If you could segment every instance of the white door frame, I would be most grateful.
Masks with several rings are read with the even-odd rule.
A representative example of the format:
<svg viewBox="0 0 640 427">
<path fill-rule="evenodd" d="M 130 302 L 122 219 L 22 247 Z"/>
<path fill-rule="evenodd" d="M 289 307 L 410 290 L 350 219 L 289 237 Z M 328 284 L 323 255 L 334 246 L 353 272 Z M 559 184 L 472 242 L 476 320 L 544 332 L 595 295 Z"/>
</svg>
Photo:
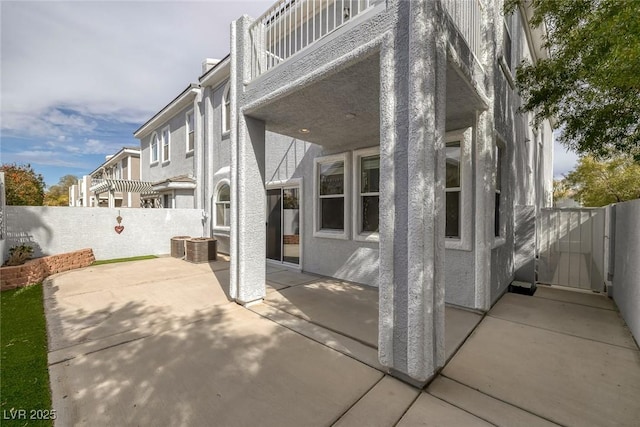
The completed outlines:
<svg viewBox="0 0 640 427">
<path fill-rule="evenodd" d="M 304 228 L 303 187 L 303 178 L 292 178 L 292 179 L 280 181 L 271 181 L 265 184 L 265 190 L 296 188 L 298 189 L 299 217 L 299 264 L 295 264 L 282 261 L 273 260 L 265 257 L 267 263 L 272 265 L 283 266 L 300 271 L 302 271 L 303 263 L 303 238 Z M 281 256 L 283 259 L 284 249 L 282 246 L 281 251 Z M 267 209 L 266 200 L 265 198 L 265 214 Z M 281 217 L 281 221 L 284 216 L 283 214 Z"/>
</svg>

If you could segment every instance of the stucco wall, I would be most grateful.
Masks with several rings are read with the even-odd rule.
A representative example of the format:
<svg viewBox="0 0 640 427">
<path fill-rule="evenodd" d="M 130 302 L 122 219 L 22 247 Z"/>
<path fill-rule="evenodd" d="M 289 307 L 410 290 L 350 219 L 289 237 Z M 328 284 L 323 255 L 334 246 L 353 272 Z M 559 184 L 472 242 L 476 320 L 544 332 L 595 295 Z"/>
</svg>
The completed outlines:
<svg viewBox="0 0 640 427">
<path fill-rule="evenodd" d="M 177 235 L 202 236 L 203 232 L 201 210 L 185 209 L 127 209 L 93 208 L 79 209 L 71 207 L 35 207 L 7 206 L 7 237 L 6 250 L 16 244 L 23 243 L 33 245 L 35 257 L 64 253 L 86 248 L 93 249 L 96 259 L 108 259 L 152 254 L 157 255 L 170 253 L 170 238 Z M 125 227 L 121 234 L 117 234 L 114 228 L 118 224 L 116 218 L 119 214 L 122 218 L 121 225 Z M 7 257 L 6 251 L 3 259 Z"/>
<path fill-rule="evenodd" d="M 187 154 L 186 147 L 186 127 L 185 129 L 186 112 L 192 110 L 194 106 L 190 105 L 156 128 L 148 135 L 141 139 L 141 180 L 155 182 L 163 180 L 170 177 L 189 174 L 193 174 L 194 170 L 194 158 L 193 153 Z M 156 163 L 151 164 L 150 144 L 155 131 L 160 138 L 161 131 L 168 125 L 170 128 L 170 153 L 169 162 L 162 163 L 162 147 L 160 142 L 158 147 L 159 159 Z"/>
<path fill-rule="evenodd" d="M 640 283 L 640 199 L 614 205 L 615 214 L 614 269 L 612 281 L 613 285 L 613 297 L 622 315 L 636 340 L 640 342 Z"/>
</svg>

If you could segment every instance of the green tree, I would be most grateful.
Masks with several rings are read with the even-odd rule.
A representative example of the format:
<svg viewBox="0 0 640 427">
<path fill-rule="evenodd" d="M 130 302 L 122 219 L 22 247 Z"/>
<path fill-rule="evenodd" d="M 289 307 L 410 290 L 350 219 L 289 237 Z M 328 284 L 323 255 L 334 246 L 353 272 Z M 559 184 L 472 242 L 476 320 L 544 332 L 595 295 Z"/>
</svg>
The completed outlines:
<svg viewBox="0 0 640 427">
<path fill-rule="evenodd" d="M 73 185 L 77 183 L 77 177 L 73 175 L 66 175 L 61 177 L 58 184 L 51 186 L 47 191 L 45 195 L 45 199 L 44 204 L 48 206 L 68 206 L 69 202 L 69 188 Z"/>
<path fill-rule="evenodd" d="M 0 167 L 0 171 L 5 173 L 5 181 L 6 205 L 43 206 L 45 184 L 42 175 L 35 172 L 29 164 L 25 165 L 18 165 L 14 163 L 12 164 L 4 164 Z"/>
<path fill-rule="evenodd" d="M 580 158 L 575 169 L 568 174 L 564 180 L 567 187 L 575 191 L 573 197 L 587 207 L 597 207 L 619 202 L 640 198 L 640 165 L 628 156 L 617 156 L 607 161 L 598 161 L 591 156 L 585 156 Z"/>
<path fill-rule="evenodd" d="M 524 100 L 523 110 L 534 112 L 538 120 L 554 117 L 563 131 L 559 141 L 579 153 L 605 158 L 618 153 L 630 154 L 640 163 L 640 71 L 640 0 L 530 0 L 534 10 L 530 23 L 534 26 L 544 25 L 546 29 L 545 47 L 550 51 L 550 58 L 539 60 L 536 64 L 524 63 L 518 67 L 516 81 Z M 505 11 L 510 12 L 525 0 L 506 0 Z"/>
</svg>

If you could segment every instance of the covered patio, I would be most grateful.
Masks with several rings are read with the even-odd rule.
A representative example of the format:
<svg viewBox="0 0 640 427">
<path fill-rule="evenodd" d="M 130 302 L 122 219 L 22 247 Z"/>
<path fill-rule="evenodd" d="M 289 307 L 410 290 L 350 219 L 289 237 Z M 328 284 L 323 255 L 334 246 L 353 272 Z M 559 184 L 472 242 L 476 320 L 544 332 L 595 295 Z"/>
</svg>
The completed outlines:
<svg viewBox="0 0 640 427">
<path fill-rule="evenodd" d="M 52 276 L 45 282 L 45 305 L 49 335 L 49 363 L 53 401 L 60 425 L 264 425 L 505 425 L 634 425 L 640 417 L 640 351 L 611 300 L 602 295 L 540 286 L 534 297 L 507 293 L 486 316 L 450 307 L 446 307 L 447 365 L 428 386 L 421 390 L 391 377 L 376 361 L 377 289 L 268 266 L 266 301 L 246 308 L 229 301 L 229 263 L 225 260 L 196 265 L 169 257 L 152 260 L 96 266 Z"/>
</svg>

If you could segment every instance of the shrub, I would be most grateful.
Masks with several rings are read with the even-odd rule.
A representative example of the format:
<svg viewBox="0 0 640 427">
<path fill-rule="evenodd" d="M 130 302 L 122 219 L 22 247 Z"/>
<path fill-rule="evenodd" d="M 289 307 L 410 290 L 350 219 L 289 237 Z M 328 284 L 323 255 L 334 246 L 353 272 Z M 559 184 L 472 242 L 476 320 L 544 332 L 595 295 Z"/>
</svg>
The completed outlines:
<svg viewBox="0 0 640 427">
<path fill-rule="evenodd" d="M 31 259 L 33 251 L 33 247 L 27 245 L 21 244 L 23 245 L 14 246 L 10 248 L 9 253 L 9 258 L 5 265 L 9 266 L 16 266 L 24 264 L 27 260 Z"/>
</svg>

